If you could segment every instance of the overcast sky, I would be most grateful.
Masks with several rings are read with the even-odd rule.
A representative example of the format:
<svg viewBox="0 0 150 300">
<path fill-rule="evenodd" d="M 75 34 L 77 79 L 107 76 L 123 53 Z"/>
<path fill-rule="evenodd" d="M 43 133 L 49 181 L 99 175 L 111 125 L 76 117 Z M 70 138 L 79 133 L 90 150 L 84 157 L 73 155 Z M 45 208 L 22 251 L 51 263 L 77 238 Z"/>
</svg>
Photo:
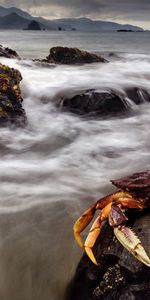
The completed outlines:
<svg viewBox="0 0 150 300">
<path fill-rule="evenodd" d="M 88 17 L 93 19 L 97 19 L 110 20 L 122 23 L 130 23 L 139 25 L 144 27 L 150 29 L 150 0 L 4 0 L 0 0 L 0 4 L 4 6 L 14 6 L 22 8 L 26 10 L 33 15 L 42 16 L 46 18 L 76 17 Z"/>
</svg>

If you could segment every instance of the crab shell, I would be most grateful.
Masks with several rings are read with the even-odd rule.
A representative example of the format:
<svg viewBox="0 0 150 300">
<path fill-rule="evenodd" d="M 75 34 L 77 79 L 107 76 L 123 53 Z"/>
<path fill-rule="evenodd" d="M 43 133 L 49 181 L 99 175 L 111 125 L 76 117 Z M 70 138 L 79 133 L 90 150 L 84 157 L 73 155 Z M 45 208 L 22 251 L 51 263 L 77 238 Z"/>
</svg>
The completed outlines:
<svg viewBox="0 0 150 300">
<path fill-rule="evenodd" d="M 125 190 L 131 192 L 132 194 L 136 194 L 136 196 L 138 196 L 145 200 L 146 204 L 146 206 L 150 206 L 150 170 L 145 170 L 147 171 L 135 173 L 131 175 L 115 180 L 111 180 L 112 184 L 121 189 L 121 190 Z"/>
</svg>

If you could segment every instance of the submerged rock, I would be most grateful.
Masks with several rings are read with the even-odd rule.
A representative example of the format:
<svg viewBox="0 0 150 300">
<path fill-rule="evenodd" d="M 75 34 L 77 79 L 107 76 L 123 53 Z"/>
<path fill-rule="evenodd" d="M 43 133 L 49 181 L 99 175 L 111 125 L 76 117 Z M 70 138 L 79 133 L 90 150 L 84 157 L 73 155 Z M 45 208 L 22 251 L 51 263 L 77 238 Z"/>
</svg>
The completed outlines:
<svg viewBox="0 0 150 300">
<path fill-rule="evenodd" d="M 1 45 L 0 46 L 0 57 L 13 58 L 15 58 L 20 59 L 20 58 L 17 52 L 16 51 L 11 49 L 7 47 L 6 48 Z"/>
<path fill-rule="evenodd" d="M 61 99 L 58 105 L 60 106 L 63 111 L 68 111 L 72 113 L 80 115 L 97 116 L 111 116 L 120 115 L 127 112 L 132 112 L 136 106 L 146 102 L 150 102 L 150 92 L 142 88 L 133 87 L 129 88 L 126 88 L 124 92 L 120 93 L 119 91 L 114 91 L 112 90 L 104 92 L 93 90 L 88 90 L 70 97 Z"/>
<path fill-rule="evenodd" d="M 26 123 L 26 117 L 24 109 L 22 107 L 22 101 L 23 101 L 19 84 L 22 79 L 21 73 L 19 71 L 1 64 L 0 65 L 0 125 L 5 125 L 14 124 L 18 126 L 24 126 Z"/>
<path fill-rule="evenodd" d="M 99 92 L 95 91 L 91 90 L 93 91 L 88 91 L 81 94 L 78 94 L 71 98 L 65 99 L 62 100 L 60 105 L 63 110 L 69 111 L 76 114 L 83 115 L 87 115 L 92 116 L 90 115 L 103 116 L 114 115 L 122 113 L 126 111 L 128 107 L 127 103 L 123 97 L 113 92 Z"/>
<path fill-rule="evenodd" d="M 99 263 L 98 267 L 93 264 L 85 253 L 78 266 L 75 275 L 67 290 L 65 300 L 125 300 L 146 300 L 150 299 L 150 268 L 141 263 L 132 256 L 114 237 L 113 232 L 109 225 L 105 224 L 102 229 L 101 234 L 95 246 L 94 253 Z M 149 256 L 150 256 L 150 219 L 149 210 L 147 209 L 143 214 L 140 212 L 135 215 L 131 215 L 129 219 L 133 219 L 130 224 L 141 240 Z"/>
<path fill-rule="evenodd" d="M 143 103 L 146 102 L 150 102 L 150 92 L 143 88 L 133 87 L 129 87 L 131 88 L 127 88 L 126 91 L 127 96 L 136 104 L 138 105 Z"/>
<path fill-rule="evenodd" d="M 54 47 L 50 49 L 50 54 L 47 56 L 46 61 L 50 63 L 61 64 L 67 64 L 71 65 L 78 64 L 82 64 L 100 62 L 107 62 L 104 58 L 95 54 L 84 51 L 77 48 L 59 47 Z"/>
</svg>

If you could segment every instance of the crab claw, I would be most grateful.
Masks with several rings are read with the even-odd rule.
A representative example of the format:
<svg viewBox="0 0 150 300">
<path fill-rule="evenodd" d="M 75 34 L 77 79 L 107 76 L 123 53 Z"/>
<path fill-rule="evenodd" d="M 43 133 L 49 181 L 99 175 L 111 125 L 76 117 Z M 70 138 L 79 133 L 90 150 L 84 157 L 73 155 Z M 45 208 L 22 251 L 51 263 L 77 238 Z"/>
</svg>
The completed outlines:
<svg viewBox="0 0 150 300">
<path fill-rule="evenodd" d="M 150 259 L 148 256 L 139 239 L 131 229 L 123 225 L 124 226 L 115 227 L 114 229 L 114 233 L 117 238 L 122 245 L 135 257 L 141 262 L 145 264 L 146 266 L 150 267 Z"/>
</svg>

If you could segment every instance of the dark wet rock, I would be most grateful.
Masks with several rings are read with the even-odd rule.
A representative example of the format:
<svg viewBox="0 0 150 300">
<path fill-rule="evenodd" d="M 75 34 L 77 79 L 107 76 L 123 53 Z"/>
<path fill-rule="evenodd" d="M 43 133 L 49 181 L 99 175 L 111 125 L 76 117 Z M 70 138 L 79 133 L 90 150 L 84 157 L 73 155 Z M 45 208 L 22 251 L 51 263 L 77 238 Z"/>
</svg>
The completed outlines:
<svg viewBox="0 0 150 300">
<path fill-rule="evenodd" d="M 10 68 L 4 65 L 0 64 L 0 125 L 11 125 L 13 124 L 19 126 L 24 126 L 26 123 L 26 117 L 24 109 L 22 107 L 22 102 L 23 100 L 21 96 L 21 92 L 19 84 L 22 79 L 21 73 L 17 70 L 12 68 Z"/>
<path fill-rule="evenodd" d="M 47 56 L 46 61 L 50 63 L 61 64 L 67 64 L 71 65 L 78 64 L 86 64 L 100 62 L 107 62 L 104 58 L 98 55 L 81 50 L 77 48 L 59 47 L 54 47 L 50 49 L 50 54 Z"/>
<path fill-rule="evenodd" d="M 127 96 L 136 104 L 138 105 L 143 103 L 144 102 L 150 102 L 150 92 L 143 88 L 133 87 L 129 88 L 127 88 L 126 91 Z"/>
<path fill-rule="evenodd" d="M 20 59 L 20 58 L 17 52 L 16 51 L 11 49 L 7 47 L 6 48 L 1 45 L 0 46 L 0 57 L 13 58 L 15 58 Z"/>
<path fill-rule="evenodd" d="M 32 59 L 33 64 L 32 65 L 26 62 L 25 61 L 23 65 L 29 67 L 34 67 L 32 66 L 37 67 L 51 69 L 56 67 L 56 64 L 51 64 L 46 61 L 47 60 L 36 59 Z"/>
<path fill-rule="evenodd" d="M 116 93 L 112 92 L 104 92 L 88 91 L 81 94 L 76 95 L 71 98 L 65 99 L 62 100 L 60 106 L 64 111 L 69 111 L 76 114 L 83 115 L 88 115 L 107 116 L 119 114 L 123 113 L 128 110 L 130 109 L 130 108 L 127 103 L 123 96 L 117 95 Z"/>
<path fill-rule="evenodd" d="M 115 90 L 116 91 L 110 90 L 104 92 L 93 90 L 88 90 L 84 92 L 71 96 L 67 98 L 63 98 L 59 101 L 58 105 L 64 111 L 68 111 L 72 113 L 80 115 L 99 116 L 111 116 L 120 115 L 125 113 L 130 112 L 134 113 L 134 109 L 136 106 L 146 102 L 150 102 L 150 92 L 143 88 L 131 87 L 132 88 L 127 88 L 122 92 Z"/>
<path fill-rule="evenodd" d="M 150 299 L 150 268 L 136 260 L 114 237 L 113 232 L 109 225 L 105 224 L 102 229 L 101 234 L 95 245 L 94 252 L 99 263 L 98 267 L 93 264 L 85 254 L 83 256 L 77 268 L 75 275 L 66 292 L 65 300 L 125 300 L 146 300 Z M 141 240 L 149 256 L 150 256 L 150 218 L 149 209 L 147 209 L 143 212 L 136 212 L 130 211 L 128 216 L 130 221 L 128 225 L 133 228 Z"/>
</svg>

